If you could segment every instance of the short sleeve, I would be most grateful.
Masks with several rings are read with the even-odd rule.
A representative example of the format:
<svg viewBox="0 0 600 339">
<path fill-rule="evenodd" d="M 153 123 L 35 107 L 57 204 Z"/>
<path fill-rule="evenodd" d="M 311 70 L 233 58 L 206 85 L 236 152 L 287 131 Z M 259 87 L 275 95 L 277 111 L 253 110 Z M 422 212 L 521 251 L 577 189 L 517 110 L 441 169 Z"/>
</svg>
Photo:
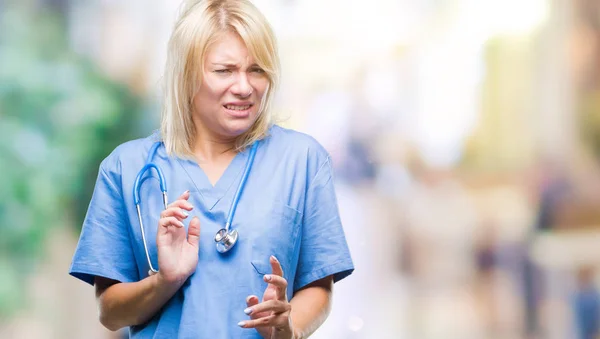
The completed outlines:
<svg viewBox="0 0 600 339">
<path fill-rule="evenodd" d="M 98 176 L 91 201 L 85 218 L 77 247 L 74 255 L 69 274 L 79 279 L 93 285 L 95 275 L 123 282 L 131 282 L 139 280 L 136 263 L 131 245 L 128 227 L 129 222 L 120 187 L 120 175 L 114 171 L 109 171 L 105 169 L 107 161 L 105 160 L 100 167 Z"/>
<path fill-rule="evenodd" d="M 294 283 L 294 290 L 297 290 L 317 280 L 333 275 L 334 283 L 353 273 L 354 267 L 342 226 L 335 192 L 331 161 L 328 155 L 319 166 L 316 174 L 308 183 L 302 227 L 299 260 Z"/>
</svg>

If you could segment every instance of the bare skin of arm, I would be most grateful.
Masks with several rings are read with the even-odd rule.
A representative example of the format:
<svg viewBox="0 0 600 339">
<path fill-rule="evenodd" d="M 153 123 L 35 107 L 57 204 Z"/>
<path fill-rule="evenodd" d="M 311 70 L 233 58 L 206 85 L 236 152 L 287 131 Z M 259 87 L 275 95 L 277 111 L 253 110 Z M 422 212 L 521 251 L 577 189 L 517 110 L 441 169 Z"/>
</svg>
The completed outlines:
<svg viewBox="0 0 600 339">
<path fill-rule="evenodd" d="M 331 301 L 333 286 L 333 278 L 330 276 L 323 279 L 318 280 L 308 285 L 302 289 L 296 292 L 290 303 L 292 306 L 291 315 L 294 331 L 294 339 L 308 338 L 325 321 L 329 314 L 331 307 Z"/>
<path fill-rule="evenodd" d="M 101 277 L 95 277 L 95 288 L 96 296 L 99 308 L 99 314 L 100 322 L 109 330 L 114 331 L 127 326 L 139 325 L 148 321 L 177 291 L 181 287 L 181 283 L 164 281 L 159 274 L 155 274 L 137 282 L 127 283 L 123 283 L 113 280 Z"/>
</svg>

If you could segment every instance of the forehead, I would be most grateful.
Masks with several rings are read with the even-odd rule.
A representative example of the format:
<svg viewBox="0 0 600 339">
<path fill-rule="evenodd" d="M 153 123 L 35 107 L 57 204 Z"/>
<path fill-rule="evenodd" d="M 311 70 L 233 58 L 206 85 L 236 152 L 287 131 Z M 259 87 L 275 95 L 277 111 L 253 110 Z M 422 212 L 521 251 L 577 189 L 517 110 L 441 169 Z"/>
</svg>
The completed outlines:
<svg viewBox="0 0 600 339">
<path fill-rule="evenodd" d="M 244 42 L 238 34 L 231 32 L 227 32 L 220 35 L 208 49 L 205 58 L 208 63 L 250 63 L 254 62 L 252 55 L 250 55 Z"/>
</svg>

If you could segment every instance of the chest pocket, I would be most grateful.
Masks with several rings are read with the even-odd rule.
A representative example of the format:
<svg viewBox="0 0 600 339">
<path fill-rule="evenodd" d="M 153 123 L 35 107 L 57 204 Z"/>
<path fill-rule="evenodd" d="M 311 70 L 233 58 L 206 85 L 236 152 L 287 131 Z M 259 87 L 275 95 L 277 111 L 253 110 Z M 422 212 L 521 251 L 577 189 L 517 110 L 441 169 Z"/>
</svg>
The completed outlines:
<svg viewBox="0 0 600 339">
<path fill-rule="evenodd" d="M 257 274 L 261 275 L 273 273 L 269 260 L 270 256 L 273 255 L 278 259 L 282 266 L 285 278 L 290 282 L 290 276 L 292 265 L 295 269 L 296 261 L 296 249 L 299 242 L 298 236 L 302 218 L 302 213 L 280 202 L 263 203 L 259 206 L 255 206 L 254 216 L 249 226 L 252 227 L 251 236 L 252 245 L 251 258 L 251 263 Z"/>
</svg>

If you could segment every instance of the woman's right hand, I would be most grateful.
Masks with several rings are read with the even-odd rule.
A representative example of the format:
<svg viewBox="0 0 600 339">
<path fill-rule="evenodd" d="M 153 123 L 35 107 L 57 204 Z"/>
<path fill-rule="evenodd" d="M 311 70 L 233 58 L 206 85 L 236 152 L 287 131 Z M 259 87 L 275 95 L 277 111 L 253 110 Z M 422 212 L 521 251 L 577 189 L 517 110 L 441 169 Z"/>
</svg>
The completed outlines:
<svg viewBox="0 0 600 339">
<path fill-rule="evenodd" d="M 182 284 L 196 270 L 198 259 L 200 228 L 200 220 L 196 217 L 192 218 L 189 224 L 187 233 L 182 221 L 189 217 L 186 211 L 190 211 L 194 208 L 188 201 L 190 194 L 187 190 L 175 201 L 168 205 L 166 209 L 161 214 L 158 223 L 158 228 L 156 241 L 157 245 L 159 270 L 158 275 L 161 280 L 170 284 Z"/>
</svg>

